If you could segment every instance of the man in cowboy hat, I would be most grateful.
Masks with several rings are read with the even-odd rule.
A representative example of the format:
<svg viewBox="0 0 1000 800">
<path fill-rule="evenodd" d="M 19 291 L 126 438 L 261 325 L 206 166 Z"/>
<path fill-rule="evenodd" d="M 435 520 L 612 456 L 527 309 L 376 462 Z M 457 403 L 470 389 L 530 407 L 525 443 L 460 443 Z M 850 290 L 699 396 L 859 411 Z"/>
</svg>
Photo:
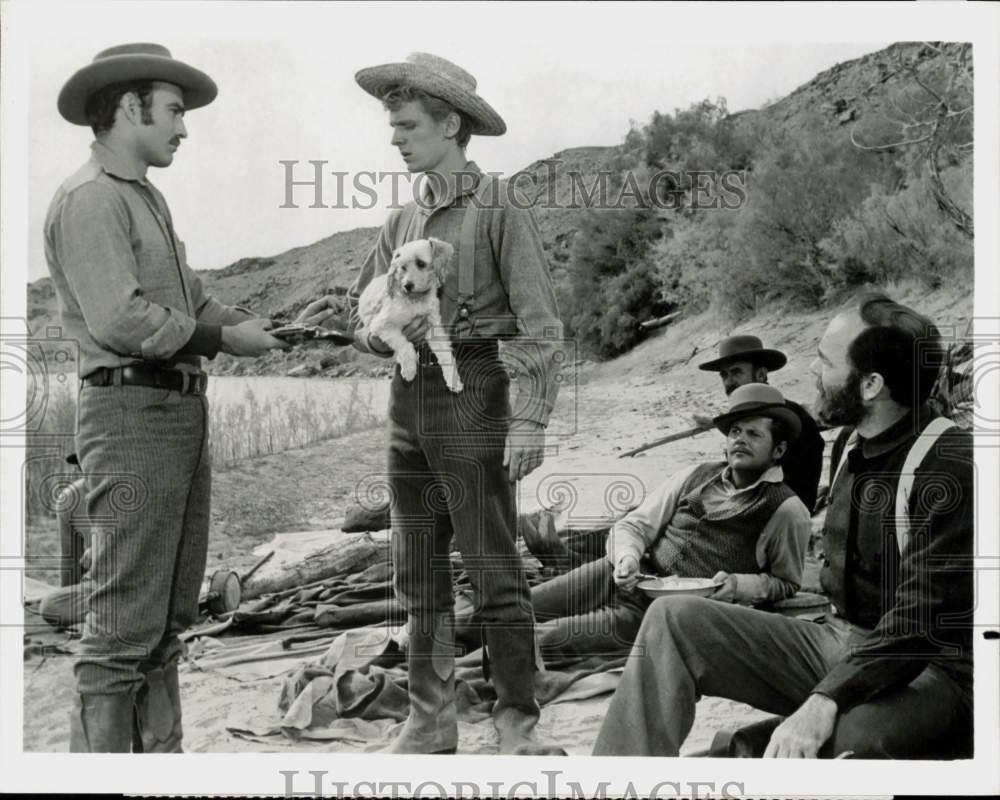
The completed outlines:
<svg viewBox="0 0 1000 800">
<path fill-rule="evenodd" d="M 927 401 L 939 370 L 940 336 L 931 320 L 881 294 L 865 294 L 851 302 L 826 328 L 812 367 L 818 386 L 817 414 L 826 424 L 846 426 L 834 445 L 830 502 L 824 526 L 822 585 L 833 601 L 829 612 L 811 619 L 798 619 L 689 597 L 659 598 L 648 608 L 627 666 L 598 735 L 594 755 L 676 756 L 693 723 L 696 700 L 704 694 L 730 698 L 787 717 L 772 733 L 764 756 L 797 758 L 849 754 L 859 758 L 967 758 L 972 756 L 973 466 L 971 437 L 931 411 Z"/>
<path fill-rule="evenodd" d="M 180 752 L 182 733 L 177 661 L 183 649 L 177 635 L 194 621 L 206 559 L 209 524 L 210 474 L 207 434 L 206 374 L 200 370 L 201 357 L 213 358 L 220 349 L 236 356 L 256 356 L 286 345 L 266 333 L 272 323 L 206 295 L 199 277 L 188 265 L 165 199 L 147 177 L 149 167 L 168 167 L 187 133 L 184 112 L 210 104 L 218 90 L 208 75 L 176 59 L 158 44 L 128 44 L 107 49 L 67 80 L 58 97 L 58 111 L 70 123 L 91 127 L 95 135 L 90 160 L 63 183 L 50 204 L 45 224 L 45 250 L 49 269 L 59 298 L 64 334 L 80 343 L 77 449 L 86 485 L 84 518 L 91 519 L 93 539 L 89 597 L 80 654 L 74 669 L 77 694 L 71 720 L 70 750 L 97 752 Z"/>
<path fill-rule="evenodd" d="M 641 574 L 712 578 L 720 584 L 711 598 L 719 601 L 752 605 L 772 603 L 794 595 L 801 584 L 803 564 L 811 528 L 808 510 L 784 482 L 781 461 L 800 432 L 799 416 L 788 408 L 781 393 L 768 385 L 750 383 L 731 393 L 729 410 L 713 420 L 726 439 L 726 461 L 696 464 L 675 474 L 647 496 L 642 504 L 615 523 L 607 538 L 606 556 L 532 588 L 536 618 L 547 621 L 540 642 L 546 661 L 619 652 L 631 646 L 651 600 L 635 589 Z"/>
<path fill-rule="evenodd" d="M 453 536 L 478 598 L 488 669 L 498 698 L 492 710 L 501 753 L 547 752 L 531 739 L 540 711 L 534 695 L 535 648 L 529 590 L 516 547 L 515 483 L 542 464 L 546 425 L 556 398 L 561 324 L 537 223 L 525 199 L 508 184 L 485 176 L 464 152 L 472 135 L 499 136 L 507 129 L 501 116 L 476 92 L 476 79 L 455 64 L 433 55 L 415 52 L 404 61 L 362 69 L 355 77 L 361 88 L 381 101 L 389 112 L 392 139 L 408 170 L 424 180 L 416 200 L 390 214 L 348 295 L 358 350 L 390 357 L 386 344 L 361 326 L 357 314 L 358 299 L 370 280 L 387 271 L 393 251 L 406 241 L 432 236 L 455 246 L 454 269 L 442 288 L 441 314 L 451 339 L 464 391 L 454 395 L 445 385 L 439 365 L 427 348 L 428 322 L 420 317 L 403 330 L 417 347 L 421 362 L 415 380 L 407 383 L 396 370 L 391 388 L 388 469 L 393 492 L 392 543 L 396 593 L 409 615 L 409 718 L 390 752 L 454 752 L 457 742 L 454 670 L 452 577 L 449 556 Z M 509 375 L 499 357 L 498 342 L 504 341 L 504 356 L 518 367 L 516 400 L 509 402 Z"/>
<path fill-rule="evenodd" d="M 752 382 L 768 383 L 768 372 L 780 370 L 788 362 L 785 354 L 778 350 L 765 348 L 758 337 L 750 335 L 736 335 L 720 341 L 718 358 L 698 365 L 700 370 L 719 373 L 727 396 L 737 388 Z M 822 470 L 824 443 L 815 420 L 803 406 L 786 399 L 787 406 L 799 416 L 802 434 L 789 448 L 782 461 L 786 484 L 796 493 L 811 512 L 815 509 L 818 486 Z M 695 422 L 709 428 L 711 418 L 695 414 Z"/>
</svg>

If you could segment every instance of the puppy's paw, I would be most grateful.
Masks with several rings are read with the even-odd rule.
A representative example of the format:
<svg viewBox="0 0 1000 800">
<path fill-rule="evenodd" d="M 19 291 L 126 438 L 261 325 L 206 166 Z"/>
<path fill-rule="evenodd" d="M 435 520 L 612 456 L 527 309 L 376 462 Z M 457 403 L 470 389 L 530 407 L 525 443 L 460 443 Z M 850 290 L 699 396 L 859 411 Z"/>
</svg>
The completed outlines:
<svg viewBox="0 0 1000 800">
<path fill-rule="evenodd" d="M 457 370 L 454 367 L 444 371 L 444 375 L 447 387 L 454 393 L 458 393 L 462 392 L 464 387 Z"/>
<path fill-rule="evenodd" d="M 399 360 L 401 375 L 408 383 L 415 378 L 417 369 L 416 358 L 404 358 Z"/>
</svg>

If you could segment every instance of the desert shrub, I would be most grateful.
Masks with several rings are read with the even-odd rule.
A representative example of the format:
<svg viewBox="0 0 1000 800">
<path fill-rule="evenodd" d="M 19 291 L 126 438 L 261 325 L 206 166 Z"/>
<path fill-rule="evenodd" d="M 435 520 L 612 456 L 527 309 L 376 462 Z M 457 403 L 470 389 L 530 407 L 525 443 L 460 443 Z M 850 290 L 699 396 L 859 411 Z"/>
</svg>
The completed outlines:
<svg viewBox="0 0 1000 800">
<path fill-rule="evenodd" d="M 746 260 L 727 260 L 720 282 L 725 286 L 724 304 L 732 310 L 745 311 L 765 300 L 781 299 L 806 307 L 818 307 L 836 283 L 830 253 L 819 245 L 829 236 L 835 222 L 864 201 L 875 187 L 889 185 L 898 178 L 898 172 L 887 155 L 856 150 L 844 136 L 834 137 L 820 126 L 813 126 L 759 154 L 748 183 L 747 205 L 737 213 L 733 234 L 738 241 L 732 246 L 748 254 Z"/>
<path fill-rule="evenodd" d="M 571 327 L 584 349 L 603 358 L 612 357 L 634 346 L 640 335 L 638 324 L 671 309 L 660 298 L 656 268 L 649 258 L 650 246 L 661 233 L 659 220 L 649 208 L 591 208 L 582 214 L 578 233 L 574 240 L 570 262 L 574 276 Z"/>
<path fill-rule="evenodd" d="M 915 278 L 931 288 L 939 288 L 945 280 L 971 281 L 974 270 L 973 241 L 961 232 L 936 204 L 928 176 L 922 175 L 911 180 L 899 191 L 893 194 L 879 187 L 856 209 L 835 222 L 829 235 L 820 246 L 836 266 L 835 279 L 839 285 L 847 287 L 867 282 L 882 283 Z M 971 210 L 971 158 L 965 165 L 948 169 L 942 173 L 942 179 L 952 196 Z"/>
</svg>

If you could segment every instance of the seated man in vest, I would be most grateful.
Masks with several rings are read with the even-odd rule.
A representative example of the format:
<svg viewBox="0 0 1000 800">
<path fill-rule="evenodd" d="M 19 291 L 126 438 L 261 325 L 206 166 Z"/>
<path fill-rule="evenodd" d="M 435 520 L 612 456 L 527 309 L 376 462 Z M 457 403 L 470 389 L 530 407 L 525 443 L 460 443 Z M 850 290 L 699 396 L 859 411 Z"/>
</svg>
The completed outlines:
<svg viewBox="0 0 1000 800">
<path fill-rule="evenodd" d="M 780 391 L 762 384 L 748 384 L 730 394 L 730 410 L 713 421 L 726 436 L 727 461 L 698 464 L 676 474 L 647 496 L 642 504 L 616 523 L 607 538 L 607 557 L 588 563 L 531 590 L 536 619 L 543 621 L 540 645 L 545 660 L 551 664 L 565 658 L 628 652 L 651 599 L 635 588 L 641 573 L 713 578 L 720 583 L 713 600 L 751 605 L 783 599 L 798 591 L 810 529 L 809 512 L 793 491 L 784 484 L 780 460 L 801 430 L 798 416 L 787 407 Z"/>
<path fill-rule="evenodd" d="M 852 756 L 859 758 L 954 758 L 972 755 L 973 469 L 971 438 L 925 405 L 938 372 L 940 336 L 932 321 L 880 294 L 861 296 L 833 319 L 821 339 L 813 368 L 818 380 L 817 414 L 822 423 L 847 426 L 834 447 L 830 499 L 824 530 L 824 565 L 820 580 L 832 599 L 832 611 L 813 620 L 791 618 L 693 597 L 662 597 L 650 605 L 594 746 L 595 755 L 676 756 L 692 726 L 697 699 L 704 694 L 734 699 L 787 718 L 775 729 L 763 755 L 774 757 Z"/>
</svg>

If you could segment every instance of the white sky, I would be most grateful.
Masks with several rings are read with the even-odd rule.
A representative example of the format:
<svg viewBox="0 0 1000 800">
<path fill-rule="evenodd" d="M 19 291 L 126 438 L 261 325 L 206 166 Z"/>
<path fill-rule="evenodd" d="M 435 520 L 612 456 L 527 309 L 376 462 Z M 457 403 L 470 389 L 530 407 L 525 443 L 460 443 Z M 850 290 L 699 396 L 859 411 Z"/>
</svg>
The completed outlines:
<svg viewBox="0 0 1000 800">
<path fill-rule="evenodd" d="M 328 160 L 327 171 L 401 170 L 401 161 L 389 142 L 386 112 L 352 80 L 359 67 L 403 59 L 411 50 L 429 50 L 457 62 L 476 76 L 482 95 L 507 119 L 508 135 L 497 139 L 474 137 L 468 153 L 484 168 L 510 173 L 566 147 L 620 144 L 632 118 L 645 123 L 654 110 L 671 111 L 707 97 L 725 96 L 731 110 L 750 108 L 784 95 L 836 63 L 882 48 L 889 40 L 826 44 L 678 43 L 670 9 L 648 5 L 624 7 L 611 15 L 608 8 L 562 5 L 540 9 L 526 4 L 476 6 L 462 26 L 457 7 L 340 6 L 290 7 L 276 18 L 273 7 L 243 6 L 238 14 L 221 12 L 225 25 L 209 25 L 201 4 L 185 3 L 166 8 L 148 3 L 122 7 L 102 19 L 102 31 L 82 30 L 87 15 L 70 9 L 38 18 L 31 40 L 29 83 L 29 280 L 46 274 L 40 234 L 48 202 L 61 181 L 89 157 L 90 129 L 67 124 L 56 112 L 55 99 L 65 79 L 103 48 L 120 42 L 154 40 L 167 45 L 175 56 L 209 73 L 221 88 L 216 103 L 187 115 L 189 135 L 168 170 L 151 170 L 150 177 L 165 193 L 194 268 L 218 268 L 246 255 L 271 255 L 359 225 L 378 225 L 385 216 L 384 202 L 371 209 L 310 209 L 312 189 L 296 189 L 297 210 L 284 209 L 284 158 L 302 161 L 295 178 L 312 178 L 311 160 Z M 330 205 L 336 196 L 334 178 L 327 176 L 324 195 Z M 585 25 L 586 19 L 603 16 L 615 25 Z"/>
</svg>

